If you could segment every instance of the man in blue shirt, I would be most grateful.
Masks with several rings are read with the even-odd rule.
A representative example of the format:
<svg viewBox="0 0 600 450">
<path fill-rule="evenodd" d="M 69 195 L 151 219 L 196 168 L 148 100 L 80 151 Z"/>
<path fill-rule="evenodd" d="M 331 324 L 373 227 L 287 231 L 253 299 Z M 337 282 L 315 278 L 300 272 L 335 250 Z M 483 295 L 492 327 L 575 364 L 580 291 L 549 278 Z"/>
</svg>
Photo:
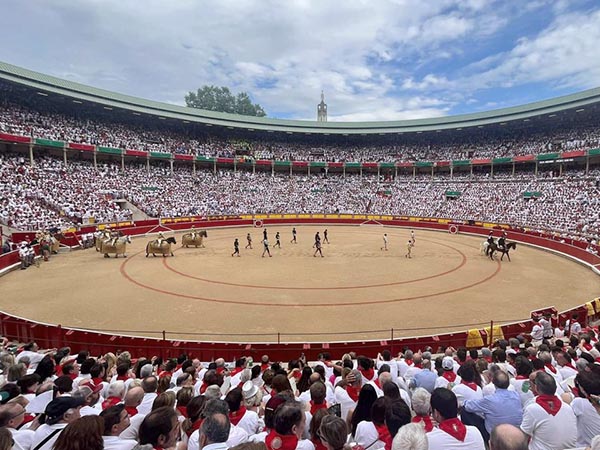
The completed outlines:
<svg viewBox="0 0 600 450">
<path fill-rule="evenodd" d="M 416 388 L 421 387 L 427 390 L 431 394 L 435 387 L 435 383 L 437 379 L 437 373 L 431 371 L 431 361 L 428 359 L 423 359 L 422 370 L 415 375 L 411 383 L 411 388 Z"/>
<path fill-rule="evenodd" d="M 501 370 L 495 372 L 492 381 L 496 389 L 495 393 L 477 400 L 465 400 L 463 407 L 467 412 L 475 413 L 484 417 L 486 430 L 489 434 L 495 426 L 502 424 L 510 424 L 519 427 L 523 418 L 523 414 L 521 402 L 519 394 L 515 391 L 509 391 L 508 388 L 510 384 L 508 374 Z"/>
</svg>

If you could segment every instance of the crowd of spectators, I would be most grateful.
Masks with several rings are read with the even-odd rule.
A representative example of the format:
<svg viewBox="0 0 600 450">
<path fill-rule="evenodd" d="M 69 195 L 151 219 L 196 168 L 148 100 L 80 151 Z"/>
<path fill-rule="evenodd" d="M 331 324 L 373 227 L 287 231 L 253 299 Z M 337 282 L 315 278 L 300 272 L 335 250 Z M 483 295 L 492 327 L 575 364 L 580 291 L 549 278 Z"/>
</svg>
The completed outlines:
<svg viewBox="0 0 600 450">
<path fill-rule="evenodd" d="M 210 157 L 239 157 L 257 159 L 300 161 L 360 162 L 432 161 L 507 157 L 600 147 L 600 130 L 595 121 L 590 124 L 555 127 L 550 131 L 525 130 L 496 136 L 488 133 L 473 133 L 467 137 L 456 136 L 440 142 L 398 137 L 398 141 L 378 144 L 364 143 L 358 145 L 352 142 L 331 144 L 306 142 L 237 138 L 228 139 L 208 134 L 195 128 L 148 127 L 141 124 L 125 124 L 111 119 L 89 116 L 72 116 L 55 112 L 49 107 L 45 109 L 38 105 L 36 109 L 5 100 L 0 103 L 0 132 L 68 142 L 83 143 L 116 148 L 186 154 Z"/>
<path fill-rule="evenodd" d="M 229 364 L 222 357 L 206 363 L 182 353 L 178 358 L 163 360 L 158 356 L 133 358 L 127 350 L 95 357 L 84 350 L 72 354 L 70 348 L 40 350 L 35 342 L 19 344 L 3 339 L 0 354 L 0 450 L 107 450 L 111 449 L 218 450 L 348 450 L 352 448 L 378 450 L 444 450 L 450 448 L 481 450 L 529 450 L 599 449 L 600 440 L 600 349 L 596 329 L 581 327 L 575 314 L 562 324 L 548 316 L 536 319 L 530 332 L 478 349 L 430 348 L 406 349 L 394 356 L 386 348 L 376 355 L 358 356 L 353 351 L 334 360 L 326 351 L 310 363 L 303 355 L 286 363 L 272 362 L 267 354 L 258 361 L 243 356 Z"/>
<path fill-rule="evenodd" d="M 397 176 L 320 174 L 308 175 L 222 170 L 194 170 L 187 166 L 177 166 L 172 174 L 169 165 L 151 165 L 149 171 L 145 164 L 127 163 L 123 172 L 120 164 L 102 163 L 96 167 L 89 161 L 68 161 L 66 166 L 61 158 L 37 157 L 33 167 L 20 155 L 0 154 L 0 222 L 17 229 L 30 230 L 67 227 L 93 221 L 97 223 L 132 219 L 132 211 L 119 205 L 116 200 L 125 199 L 151 217 L 201 216 L 276 213 L 378 214 L 445 218 L 503 223 L 544 232 L 555 232 L 566 238 L 597 242 L 600 234 L 600 170 L 592 169 L 586 178 L 580 171 L 564 171 L 561 177 L 542 172 L 539 176 L 520 173 L 513 177 L 509 173 L 499 174 L 499 178 L 492 178 L 487 174 L 458 176 L 451 179 L 449 175 Z M 447 191 L 458 192 L 458 197 L 447 198 Z M 527 191 L 534 196 L 524 196 Z"/>
</svg>

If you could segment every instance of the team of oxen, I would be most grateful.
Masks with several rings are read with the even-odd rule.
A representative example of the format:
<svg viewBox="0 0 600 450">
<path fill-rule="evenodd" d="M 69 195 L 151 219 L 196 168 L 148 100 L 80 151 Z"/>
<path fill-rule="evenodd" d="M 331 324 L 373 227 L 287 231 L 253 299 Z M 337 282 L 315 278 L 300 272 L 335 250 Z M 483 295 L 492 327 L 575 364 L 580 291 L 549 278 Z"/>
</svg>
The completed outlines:
<svg viewBox="0 0 600 450">
<path fill-rule="evenodd" d="M 105 229 L 106 230 L 98 231 L 95 235 L 95 247 L 97 251 L 103 254 L 105 258 L 109 258 L 112 253 L 116 258 L 120 256 L 127 257 L 126 251 L 127 245 L 132 243 L 131 236 Z M 145 249 L 147 258 L 151 253 L 155 258 L 157 255 L 168 256 L 174 256 L 172 248 L 177 242 L 175 237 L 164 237 L 162 233 L 158 233 L 158 237 L 148 242 Z M 193 230 L 182 235 L 182 246 L 188 247 L 191 246 L 204 248 L 203 240 L 208 236 L 206 230 Z"/>
</svg>

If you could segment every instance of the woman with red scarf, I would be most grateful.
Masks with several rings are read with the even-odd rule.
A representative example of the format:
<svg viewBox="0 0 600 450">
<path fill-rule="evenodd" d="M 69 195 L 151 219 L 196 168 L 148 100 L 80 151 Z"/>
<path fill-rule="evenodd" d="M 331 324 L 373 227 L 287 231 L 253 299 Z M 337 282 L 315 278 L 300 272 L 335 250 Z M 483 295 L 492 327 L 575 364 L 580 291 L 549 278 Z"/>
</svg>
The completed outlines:
<svg viewBox="0 0 600 450">
<path fill-rule="evenodd" d="M 392 437 L 385 423 L 386 409 L 388 400 L 383 397 L 379 397 L 373 404 L 371 410 L 371 421 L 363 420 L 357 426 L 354 436 L 356 443 L 366 450 L 376 450 L 380 449 L 391 450 Z"/>
</svg>

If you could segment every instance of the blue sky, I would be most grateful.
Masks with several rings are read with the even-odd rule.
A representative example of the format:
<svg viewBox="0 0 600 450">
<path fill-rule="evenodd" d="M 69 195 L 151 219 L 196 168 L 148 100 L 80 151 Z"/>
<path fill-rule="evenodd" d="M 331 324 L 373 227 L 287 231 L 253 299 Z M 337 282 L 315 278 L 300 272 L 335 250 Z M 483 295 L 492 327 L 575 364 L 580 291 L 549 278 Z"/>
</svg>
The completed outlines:
<svg viewBox="0 0 600 450">
<path fill-rule="evenodd" d="M 572 0 L 497 1 L 493 0 L 389 0 L 347 0 L 343 2 L 326 0 L 181 0 L 170 2 L 159 0 L 133 1 L 115 0 L 41 1 L 1 0 L 0 26 L 4 36 L 0 51 L 2 61 L 93 86 L 140 97 L 182 105 L 185 94 L 205 84 L 227 86 L 234 92 L 245 91 L 264 107 L 270 117 L 315 120 L 320 94 L 324 89 L 330 120 L 345 121 L 398 120 L 460 114 L 528 103 L 600 86 L 600 1 Z"/>
</svg>

